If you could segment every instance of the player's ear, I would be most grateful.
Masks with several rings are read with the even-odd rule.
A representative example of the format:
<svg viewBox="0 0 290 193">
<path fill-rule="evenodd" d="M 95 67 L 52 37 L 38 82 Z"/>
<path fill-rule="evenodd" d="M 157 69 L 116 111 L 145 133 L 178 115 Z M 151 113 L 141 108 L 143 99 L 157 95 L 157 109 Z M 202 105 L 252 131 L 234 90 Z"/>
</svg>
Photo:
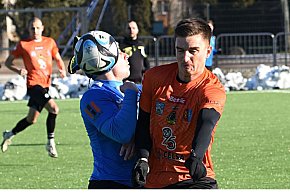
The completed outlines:
<svg viewBox="0 0 290 193">
<path fill-rule="evenodd" d="M 212 47 L 210 45 L 207 49 L 207 59 L 209 57 L 212 51 Z"/>
</svg>

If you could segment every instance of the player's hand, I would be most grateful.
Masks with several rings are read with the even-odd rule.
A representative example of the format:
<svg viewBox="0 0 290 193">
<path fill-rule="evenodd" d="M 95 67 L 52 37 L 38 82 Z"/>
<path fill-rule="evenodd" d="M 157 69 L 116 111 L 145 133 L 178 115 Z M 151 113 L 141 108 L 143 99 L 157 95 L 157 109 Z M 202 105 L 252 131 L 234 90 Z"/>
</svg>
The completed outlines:
<svg viewBox="0 0 290 193">
<path fill-rule="evenodd" d="M 22 68 L 19 70 L 19 75 L 24 76 L 28 74 L 26 73 L 28 73 L 26 69 Z"/>
<path fill-rule="evenodd" d="M 127 144 L 123 144 L 120 151 L 120 156 L 123 156 L 124 154 L 124 160 L 128 160 L 132 158 L 134 154 L 135 149 L 134 136 L 131 141 Z"/>
<path fill-rule="evenodd" d="M 185 162 L 185 166 L 189 171 L 190 176 L 192 177 L 193 181 L 197 181 L 201 178 L 205 177 L 207 174 L 206 168 L 201 160 L 198 158 L 197 158 L 192 152 L 190 156 Z"/>
<path fill-rule="evenodd" d="M 125 81 L 120 87 L 121 92 L 126 93 L 124 92 L 128 89 L 135 90 L 137 93 L 139 91 L 137 85 L 133 82 L 129 81 Z"/>
<path fill-rule="evenodd" d="M 59 70 L 60 76 L 61 78 L 65 78 L 66 76 L 66 70 Z"/>
<path fill-rule="evenodd" d="M 143 187 L 146 183 L 147 174 L 149 173 L 149 166 L 147 158 L 140 158 L 136 163 L 134 168 L 133 171 L 132 178 L 134 187 Z"/>
</svg>

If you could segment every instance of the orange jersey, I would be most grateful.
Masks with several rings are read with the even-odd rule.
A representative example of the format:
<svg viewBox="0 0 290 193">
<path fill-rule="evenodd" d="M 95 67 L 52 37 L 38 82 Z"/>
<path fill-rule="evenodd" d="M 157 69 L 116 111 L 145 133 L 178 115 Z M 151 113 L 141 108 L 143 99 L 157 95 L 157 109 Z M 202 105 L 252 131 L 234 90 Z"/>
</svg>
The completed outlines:
<svg viewBox="0 0 290 193">
<path fill-rule="evenodd" d="M 149 159 L 150 171 L 147 177 L 146 188 L 160 188 L 191 178 L 188 170 L 184 165 L 185 161 L 189 156 L 196 127 L 199 111 L 204 108 L 213 108 L 222 115 L 222 113 L 226 98 L 225 89 L 216 76 L 211 72 L 205 69 L 203 74 L 195 80 L 188 83 L 179 83 L 176 79 L 178 72 L 178 66 L 176 62 L 172 64 L 164 65 L 155 67 L 146 72 L 144 76 L 142 92 L 140 100 L 140 108 L 146 112 L 150 113 L 150 134 L 152 141 L 152 148 Z M 205 154 L 203 161 L 207 169 L 207 177 L 215 178 L 215 174 L 213 170 L 213 165 L 210 152 L 214 137 L 216 126 L 215 126 L 209 146 Z"/>
<path fill-rule="evenodd" d="M 28 72 L 27 77 L 27 86 L 30 87 L 36 85 L 40 85 L 43 87 L 49 87 L 51 83 L 52 65 L 52 59 L 55 57 L 59 50 L 55 42 L 52 38 L 42 36 L 42 40 L 40 43 L 30 39 L 20 41 L 16 47 L 17 48 L 10 53 L 16 58 L 22 57 L 25 67 Z"/>
</svg>

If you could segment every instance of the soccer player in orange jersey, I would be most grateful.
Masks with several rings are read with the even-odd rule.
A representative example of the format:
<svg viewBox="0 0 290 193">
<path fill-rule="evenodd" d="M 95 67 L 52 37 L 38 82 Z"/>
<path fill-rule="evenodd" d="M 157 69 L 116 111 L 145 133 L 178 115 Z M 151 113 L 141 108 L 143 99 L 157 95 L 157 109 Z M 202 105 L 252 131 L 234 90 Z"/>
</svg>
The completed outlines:
<svg viewBox="0 0 290 193">
<path fill-rule="evenodd" d="M 175 41 L 177 62 L 171 64 L 158 66 L 148 70 L 144 75 L 142 92 L 140 100 L 140 106 L 135 141 L 139 160 L 137 161 L 133 171 L 133 180 L 136 186 L 148 188 L 195 188 L 199 189 L 206 188 L 210 189 L 217 188 L 211 155 L 211 150 L 215 131 L 218 121 L 221 117 L 226 99 L 225 89 L 216 76 L 210 71 L 205 68 L 205 62 L 212 50 L 210 45 L 211 31 L 210 27 L 204 20 L 194 18 L 182 20 L 178 23 L 175 29 Z"/>
<path fill-rule="evenodd" d="M 20 75 L 25 76 L 26 74 L 27 84 L 27 93 L 30 97 L 28 102 L 29 110 L 27 116 L 20 120 L 12 130 L 3 132 L 3 140 L 1 147 L 2 153 L 7 150 L 12 138 L 17 134 L 36 122 L 43 108 L 44 108 L 48 111 L 48 115 L 46 121 L 47 133 L 48 141 L 46 145 L 46 150 L 48 151 L 48 155 L 52 157 L 58 157 L 55 145 L 54 134 L 56 119 L 59 109 L 56 103 L 50 96 L 48 92 L 51 81 L 53 59 L 55 59 L 61 76 L 62 78 L 66 77 L 66 72 L 64 63 L 59 53 L 59 50 L 53 38 L 42 36 L 42 34 L 44 27 L 40 18 L 34 17 L 28 23 L 29 38 L 25 40 L 20 41 L 16 47 L 7 58 L 5 65 L 12 71 Z M 15 58 L 22 58 L 24 63 L 25 68 L 20 68 L 13 62 Z"/>
</svg>

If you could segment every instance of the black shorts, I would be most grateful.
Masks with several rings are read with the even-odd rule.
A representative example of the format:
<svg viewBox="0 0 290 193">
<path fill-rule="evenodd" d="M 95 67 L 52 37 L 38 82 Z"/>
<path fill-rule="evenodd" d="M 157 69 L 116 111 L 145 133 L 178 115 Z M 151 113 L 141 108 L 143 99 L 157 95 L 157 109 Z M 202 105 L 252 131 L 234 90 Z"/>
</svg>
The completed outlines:
<svg viewBox="0 0 290 193">
<path fill-rule="evenodd" d="M 203 177 L 205 178 L 202 178 L 196 182 L 192 182 L 194 181 L 191 179 L 179 182 L 165 187 L 163 188 L 168 189 L 218 189 L 217 181 L 214 179 L 207 177 Z"/>
<path fill-rule="evenodd" d="M 122 184 L 109 180 L 90 180 L 89 182 L 88 189 L 127 189 L 132 188 L 126 185 Z"/>
<path fill-rule="evenodd" d="M 41 112 L 45 105 L 51 98 L 51 97 L 48 93 L 49 89 L 48 88 L 44 88 L 39 85 L 36 85 L 27 89 L 27 93 L 29 96 L 30 97 L 27 105 L 32 108 L 36 109 L 39 112 Z"/>
</svg>

